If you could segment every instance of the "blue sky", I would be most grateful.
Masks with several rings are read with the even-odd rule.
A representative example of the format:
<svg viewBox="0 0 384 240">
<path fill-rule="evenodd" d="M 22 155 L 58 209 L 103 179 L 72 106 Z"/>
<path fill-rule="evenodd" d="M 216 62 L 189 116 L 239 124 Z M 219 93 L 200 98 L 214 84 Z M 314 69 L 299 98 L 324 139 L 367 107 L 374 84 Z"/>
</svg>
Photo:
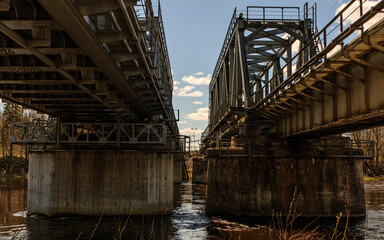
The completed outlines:
<svg viewBox="0 0 384 240">
<path fill-rule="evenodd" d="M 168 48 L 175 83 L 176 83 L 173 101 L 174 109 L 180 109 L 180 117 L 179 128 L 182 134 L 189 135 L 193 135 L 193 131 L 189 128 L 197 128 L 196 132 L 196 139 L 200 139 L 200 132 L 206 128 L 207 124 L 207 112 L 209 103 L 208 88 L 208 84 L 219 55 L 229 23 L 235 7 L 239 10 L 245 10 L 247 6 L 292 6 L 302 8 L 306 1 L 292 1 L 288 0 L 284 1 L 278 0 L 272 1 L 250 0 L 162 0 L 161 5 Z M 319 30 L 334 17 L 337 8 L 347 0 L 317 0 L 318 12 L 318 26 Z M 316 1 L 308 1 L 310 6 Z"/>
</svg>

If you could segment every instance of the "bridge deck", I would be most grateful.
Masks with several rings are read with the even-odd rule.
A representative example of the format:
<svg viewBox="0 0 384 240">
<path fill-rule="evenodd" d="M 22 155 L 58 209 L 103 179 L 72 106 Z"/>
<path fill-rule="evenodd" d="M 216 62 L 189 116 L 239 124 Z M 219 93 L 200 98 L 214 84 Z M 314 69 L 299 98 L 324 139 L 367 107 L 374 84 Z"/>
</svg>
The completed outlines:
<svg viewBox="0 0 384 240">
<path fill-rule="evenodd" d="M 254 107 L 258 113 L 262 114 L 268 119 L 278 119 L 282 117 L 282 111 L 291 109 L 290 107 L 294 105 L 300 109 L 307 108 L 308 102 L 301 100 L 305 98 L 324 105 L 324 98 L 330 97 L 336 100 L 337 94 L 346 93 L 349 89 L 348 83 L 341 83 L 336 79 L 340 76 L 347 78 L 350 81 L 361 83 L 362 88 L 369 81 L 364 74 L 352 75 L 350 69 L 356 66 L 364 68 L 372 69 L 380 74 L 384 73 L 384 69 L 381 64 L 373 64 L 367 60 L 371 54 L 380 54 L 384 53 L 384 47 L 380 45 L 384 42 L 384 18 L 382 20 L 346 45 L 341 49 L 331 52 L 332 55 L 322 62 L 315 66 L 301 77 L 286 84 L 283 88 Z M 307 133 L 314 135 L 317 131 L 323 134 L 343 132 L 353 129 L 360 129 L 366 127 L 364 120 L 371 119 L 367 124 L 373 126 L 384 119 L 384 113 L 381 109 L 384 107 L 384 102 L 379 100 L 376 106 L 377 110 L 365 111 L 354 111 L 351 105 L 352 99 L 346 98 L 345 104 L 350 108 L 349 113 L 344 117 L 338 116 L 336 109 L 325 109 L 335 115 L 325 124 L 323 115 L 323 125 L 312 126 L 297 132 L 289 133 L 290 136 L 299 135 Z M 369 94 L 377 98 L 378 92 L 382 89 L 371 89 Z M 370 105 L 375 104 L 373 98 Z M 338 108 L 336 102 L 334 108 Z"/>
</svg>

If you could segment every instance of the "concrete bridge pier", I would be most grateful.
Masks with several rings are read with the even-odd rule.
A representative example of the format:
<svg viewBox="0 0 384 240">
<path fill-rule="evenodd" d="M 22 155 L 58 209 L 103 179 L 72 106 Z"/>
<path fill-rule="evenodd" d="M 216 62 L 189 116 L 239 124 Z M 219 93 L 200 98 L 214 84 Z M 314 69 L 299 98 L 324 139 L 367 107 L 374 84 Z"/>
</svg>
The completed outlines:
<svg viewBox="0 0 384 240">
<path fill-rule="evenodd" d="M 248 147 L 230 147 L 223 149 L 212 148 L 207 150 L 208 169 L 207 192 L 207 203 L 206 210 L 208 214 L 223 214 L 258 216 L 270 216 L 273 211 L 287 214 L 296 188 L 294 203 L 297 212 L 304 216 L 327 216 L 332 217 L 341 212 L 345 213 L 348 208 L 351 216 L 365 216 L 365 206 L 362 164 L 362 160 L 351 157 L 354 151 L 350 146 L 349 138 L 340 137 L 324 138 L 307 141 L 300 141 L 292 143 L 265 139 L 258 137 L 247 143 Z"/>
<path fill-rule="evenodd" d="M 183 182 L 184 175 L 183 172 L 183 165 L 185 160 L 184 159 L 184 154 L 182 153 L 176 153 L 173 155 L 174 163 L 174 182 L 175 184 L 179 184 Z"/>
<path fill-rule="evenodd" d="M 52 150 L 54 151 L 36 152 L 30 152 L 29 169 L 28 200 L 28 214 L 41 214 L 49 216 L 70 215 L 142 215 L 167 214 L 173 210 L 173 154 L 159 152 L 139 151 L 119 151 L 105 150 L 101 151 L 87 150 L 66 151 Z"/>
</svg>

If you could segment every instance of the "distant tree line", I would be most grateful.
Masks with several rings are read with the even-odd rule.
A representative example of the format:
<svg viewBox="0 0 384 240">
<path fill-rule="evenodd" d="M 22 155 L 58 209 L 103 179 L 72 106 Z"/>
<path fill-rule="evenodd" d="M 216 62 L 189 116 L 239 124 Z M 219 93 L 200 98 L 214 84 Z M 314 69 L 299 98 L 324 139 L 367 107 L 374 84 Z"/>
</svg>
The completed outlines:
<svg viewBox="0 0 384 240">
<path fill-rule="evenodd" d="M 19 105 L 13 103 L 7 102 L 2 102 L 0 106 L 0 142 L 1 146 L 0 153 L 0 174 L 9 173 L 20 173 L 21 171 L 26 172 L 28 163 L 28 146 L 16 145 L 11 145 L 11 130 L 12 122 L 30 122 L 37 117 L 37 111 L 25 110 Z"/>
</svg>

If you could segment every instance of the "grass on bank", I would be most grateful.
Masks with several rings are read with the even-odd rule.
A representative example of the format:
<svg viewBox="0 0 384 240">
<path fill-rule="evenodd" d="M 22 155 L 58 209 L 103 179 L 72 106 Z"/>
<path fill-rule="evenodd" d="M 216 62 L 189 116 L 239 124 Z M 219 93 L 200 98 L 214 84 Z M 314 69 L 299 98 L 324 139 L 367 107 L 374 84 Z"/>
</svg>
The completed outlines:
<svg viewBox="0 0 384 240">
<path fill-rule="evenodd" d="M 22 170 L 21 172 L 17 173 L 13 173 L 9 172 L 5 169 L 0 169 L 0 180 L 1 178 L 6 179 L 27 179 L 28 177 L 28 173 L 25 173 L 23 169 Z"/>
<path fill-rule="evenodd" d="M 379 182 L 384 181 L 384 176 L 379 176 L 375 177 L 364 177 L 364 182 Z"/>
</svg>

